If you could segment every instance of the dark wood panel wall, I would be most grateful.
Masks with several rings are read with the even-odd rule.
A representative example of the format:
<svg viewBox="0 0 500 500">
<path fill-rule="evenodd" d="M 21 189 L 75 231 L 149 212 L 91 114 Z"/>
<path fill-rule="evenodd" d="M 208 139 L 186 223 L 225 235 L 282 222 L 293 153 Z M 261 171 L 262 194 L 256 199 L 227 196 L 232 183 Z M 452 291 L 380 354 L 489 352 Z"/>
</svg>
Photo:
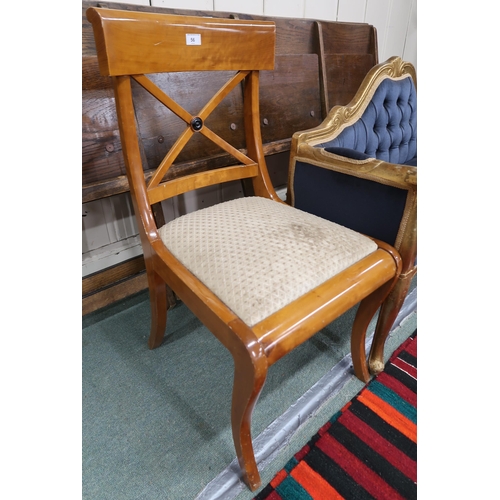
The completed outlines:
<svg viewBox="0 0 500 500">
<path fill-rule="evenodd" d="M 261 73 L 261 106 L 262 134 L 266 156 L 289 152 L 292 133 L 319 125 L 332 105 L 349 103 L 369 69 L 379 62 L 375 27 L 367 24 L 320 21 L 308 19 L 272 17 L 223 12 L 184 10 L 104 2 L 82 2 L 82 203 L 126 192 L 128 188 L 110 79 L 99 74 L 92 29 L 85 15 L 87 8 L 93 6 L 174 14 L 232 18 L 273 20 L 276 24 L 276 53 L 275 70 Z M 146 288 L 142 256 L 83 279 L 83 315 Z M 137 118 L 141 136 L 147 176 L 160 162 L 177 137 L 171 134 L 172 125 L 178 118 L 161 106 L 148 93 L 137 87 Z M 215 73 L 191 74 L 157 75 L 168 87 L 170 95 L 192 113 L 198 112 L 225 80 Z M 173 177 L 191 172 L 214 168 L 234 162 L 233 158 L 217 150 L 201 136 L 196 135 L 168 173 Z M 222 137 L 244 149 L 242 105 L 242 93 L 232 92 L 210 117 L 210 127 Z M 271 171 L 271 177 L 276 186 L 286 182 L 287 166 L 285 161 L 281 172 Z M 192 92 L 191 87 L 202 77 L 207 95 Z"/>
</svg>

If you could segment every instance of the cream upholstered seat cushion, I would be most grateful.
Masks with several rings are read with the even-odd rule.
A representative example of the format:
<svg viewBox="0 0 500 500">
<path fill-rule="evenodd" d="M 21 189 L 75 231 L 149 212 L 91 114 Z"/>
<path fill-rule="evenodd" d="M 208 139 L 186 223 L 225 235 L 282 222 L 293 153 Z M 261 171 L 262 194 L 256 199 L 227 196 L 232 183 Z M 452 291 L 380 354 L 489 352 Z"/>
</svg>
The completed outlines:
<svg viewBox="0 0 500 500">
<path fill-rule="evenodd" d="M 246 197 L 229 201 L 186 214 L 166 224 L 159 229 L 160 238 L 176 258 L 210 289 L 237 315 L 250 327 L 254 325 L 377 249 L 377 245 L 370 239 L 347 228 L 281 203 L 260 197 Z"/>
</svg>

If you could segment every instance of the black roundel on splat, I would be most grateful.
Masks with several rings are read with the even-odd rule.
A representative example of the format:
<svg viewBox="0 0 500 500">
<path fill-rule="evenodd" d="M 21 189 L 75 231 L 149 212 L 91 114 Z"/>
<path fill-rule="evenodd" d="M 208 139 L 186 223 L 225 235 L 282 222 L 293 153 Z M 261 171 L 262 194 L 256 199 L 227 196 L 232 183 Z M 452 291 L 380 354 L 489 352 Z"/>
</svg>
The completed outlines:
<svg viewBox="0 0 500 500">
<path fill-rule="evenodd" d="M 199 117 L 194 117 L 191 121 L 190 123 L 193 130 L 197 132 L 201 130 L 203 126 L 203 120 Z"/>
</svg>

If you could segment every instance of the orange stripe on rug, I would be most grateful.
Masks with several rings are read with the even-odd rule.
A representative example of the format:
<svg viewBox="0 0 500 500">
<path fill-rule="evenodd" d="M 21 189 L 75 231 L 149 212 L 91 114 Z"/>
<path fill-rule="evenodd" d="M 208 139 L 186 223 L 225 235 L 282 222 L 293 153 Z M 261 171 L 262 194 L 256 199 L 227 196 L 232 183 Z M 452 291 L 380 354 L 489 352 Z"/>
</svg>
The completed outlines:
<svg viewBox="0 0 500 500">
<path fill-rule="evenodd" d="M 270 483 L 273 488 L 276 488 L 288 475 L 285 469 L 280 470 Z"/>
<path fill-rule="evenodd" d="M 364 390 L 358 397 L 358 400 L 399 431 L 414 442 L 417 442 L 417 425 L 397 411 L 389 404 L 368 390 Z"/>
<path fill-rule="evenodd" d="M 291 472 L 290 474 L 311 496 L 315 500 L 323 500 L 327 499 L 332 500 L 344 500 L 344 498 L 320 475 L 315 471 L 305 462 L 301 461 Z"/>
</svg>

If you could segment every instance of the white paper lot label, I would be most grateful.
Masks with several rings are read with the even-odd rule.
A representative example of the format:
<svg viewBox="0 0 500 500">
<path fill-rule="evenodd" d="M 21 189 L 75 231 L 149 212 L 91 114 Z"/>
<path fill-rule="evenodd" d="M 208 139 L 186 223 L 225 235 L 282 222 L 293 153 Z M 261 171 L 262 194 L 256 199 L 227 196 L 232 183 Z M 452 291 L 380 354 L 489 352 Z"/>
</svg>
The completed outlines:
<svg viewBox="0 0 500 500">
<path fill-rule="evenodd" d="M 186 45 L 201 45 L 201 34 L 186 34 Z"/>
</svg>

